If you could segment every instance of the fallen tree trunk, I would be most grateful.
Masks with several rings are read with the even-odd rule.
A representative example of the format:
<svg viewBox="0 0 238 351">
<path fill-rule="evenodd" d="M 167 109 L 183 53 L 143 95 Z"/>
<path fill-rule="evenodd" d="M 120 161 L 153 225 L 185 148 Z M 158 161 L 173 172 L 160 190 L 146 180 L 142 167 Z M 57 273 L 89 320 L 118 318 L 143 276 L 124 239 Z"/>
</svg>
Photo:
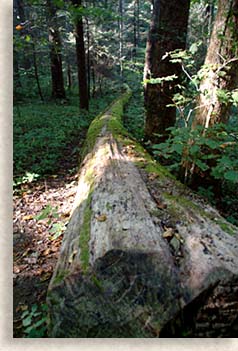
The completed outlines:
<svg viewBox="0 0 238 351">
<path fill-rule="evenodd" d="M 93 121 L 89 129 L 85 149 L 85 157 L 81 166 L 78 189 L 70 221 L 64 236 L 60 256 L 49 287 L 47 299 L 49 307 L 49 337 L 117 337 L 230 336 L 237 331 L 238 285 L 238 228 L 227 222 L 211 207 L 172 177 L 170 173 L 150 158 L 143 148 L 130 138 L 121 123 L 123 105 L 128 99 L 131 92 L 126 92 L 104 113 Z"/>
</svg>

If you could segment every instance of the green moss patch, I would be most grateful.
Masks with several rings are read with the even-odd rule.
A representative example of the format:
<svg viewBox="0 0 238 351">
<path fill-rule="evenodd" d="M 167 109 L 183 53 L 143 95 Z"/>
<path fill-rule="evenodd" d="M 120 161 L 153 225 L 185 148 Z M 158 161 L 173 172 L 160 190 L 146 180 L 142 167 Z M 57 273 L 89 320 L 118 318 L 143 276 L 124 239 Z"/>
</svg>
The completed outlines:
<svg viewBox="0 0 238 351">
<path fill-rule="evenodd" d="M 223 222 L 225 221 L 219 220 L 215 222 L 221 227 L 222 231 L 223 230 L 227 233 L 231 235 L 238 235 L 238 231 L 232 228 L 232 226 L 228 223 Z"/>
</svg>

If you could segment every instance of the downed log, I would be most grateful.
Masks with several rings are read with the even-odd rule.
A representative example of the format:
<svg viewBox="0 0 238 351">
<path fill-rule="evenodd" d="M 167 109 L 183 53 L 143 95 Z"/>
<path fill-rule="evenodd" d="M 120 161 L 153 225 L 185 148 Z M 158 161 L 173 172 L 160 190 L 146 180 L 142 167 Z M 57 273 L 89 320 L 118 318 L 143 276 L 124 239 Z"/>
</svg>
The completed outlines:
<svg viewBox="0 0 238 351">
<path fill-rule="evenodd" d="M 217 211 L 179 182 L 164 168 L 154 161 L 141 146 L 134 141 L 122 127 L 121 120 L 123 105 L 129 98 L 131 92 L 127 91 L 104 113 L 93 121 L 88 132 L 85 150 L 85 157 L 81 165 L 78 188 L 70 220 L 64 236 L 58 262 L 49 286 L 47 300 L 49 307 L 49 337 L 153 337 L 194 336 L 203 337 L 230 336 L 237 332 L 238 288 L 238 229 L 223 219 Z"/>
</svg>

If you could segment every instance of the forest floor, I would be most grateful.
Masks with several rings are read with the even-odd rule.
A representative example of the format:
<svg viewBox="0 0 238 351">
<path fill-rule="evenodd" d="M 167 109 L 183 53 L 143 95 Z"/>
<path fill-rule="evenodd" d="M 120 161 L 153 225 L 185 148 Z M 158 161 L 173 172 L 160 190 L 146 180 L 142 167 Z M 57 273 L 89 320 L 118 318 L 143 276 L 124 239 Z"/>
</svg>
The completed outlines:
<svg viewBox="0 0 238 351">
<path fill-rule="evenodd" d="M 59 166 L 60 169 L 56 176 L 50 176 L 40 181 L 21 185 L 21 191 L 14 195 L 13 240 L 13 254 L 14 260 L 13 265 L 14 303 L 13 307 L 14 321 L 14 337 L 18 338 L 25 337 L 24 328 L 22 318 L 24 311 L 30 311 L 33 305 L 36 305 L 40 314 L 40 307 L 45 304 L 48 285 L 52 275 L 58 256 L 62 238 L 62 235 L 53 240 L 49 229 L 56 223 L 66 224 L 69 217 L 77 186 L 78 172 L 77 174 L 78 161 L 77 157 L 72 155 L 72 149 L 68 149 L 67 153 Z M 36 219 L 47 206 L 52 209 L 51 213 L 46 218 Z M 69 169 L 75 171 L 70 174 Z"/>
</svg>

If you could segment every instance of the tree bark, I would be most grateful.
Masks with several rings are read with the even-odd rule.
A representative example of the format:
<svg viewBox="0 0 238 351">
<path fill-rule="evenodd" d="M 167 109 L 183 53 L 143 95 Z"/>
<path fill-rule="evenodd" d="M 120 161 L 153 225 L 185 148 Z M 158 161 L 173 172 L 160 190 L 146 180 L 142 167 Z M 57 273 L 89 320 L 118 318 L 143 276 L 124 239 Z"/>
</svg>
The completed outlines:
<svg viewBox="0 0 238 351">
<path fill-rule="evenodd" d="M 155 0 L 154 2 L 152 18 L 147 42 L 146 53 L 146 58 L 144 72 L 144 79 L 159 78 L 172 75 L 179 77 L 181 73 L 181 69 L 180 65 L 171 63 L 168 58 L 162 59 L 166 53 L 178 49 L 185 49 L 190 0 L 184 0 L 179 1 L 173 0 Z M 156 84 L 145 83 L 144 88 L 144 96 L 146 112 L 145 135 L 147 139 L 158 141 L 158 139 L 162 141 L 167 138 L 169 132 L 165 130 L 174 125 L 176 118 L 176 107 L 167 107 L 167 105 L 173 103 L 173 97 L 176 91 L 176 86 L 180 80 L 174 79 L 173 81 Z M 155 133 L 162 134 L 161 140 L 153 134 Z"/>
<path fill-rule="evenodd" d="M 69 59 L 67 61 L 67 72 L 68 86 L 68 90 L 71 90 L 72 86 L 72 78 L 71 65 Z"/>
<path fill-rule="evenodd" d="M 16 50 L 14 48 L 13 50 L 13 65 L 14 87 L 15 92 L 17 95 L 18 91 L 17 93 L 18 88 L 22 88 L 21 80 L 20 77 L 20 73 L 18 59 L 18 54 Z"/>
<path fill-rule="evenodd" d="M 124 45 L 124 24 L 124 0 L 119 0 L 118 8 L 119 12 L 119 20 L 118 24 L 119 28 L 119 52 L 120 70 L 120 75 L 122 80 L 123 78 L 123 63 Z"/>
<path fill-rule="evenodd" d="M 79 94 L 80 104 L 80 108 L 88 110 L 89 108 L 89 101 L 88 92 L 87 81 L 86 62 L 86 58 L 84 40 L 84 35 L 83 20 L 81 15 L 80 17 L 78 17 L 75 24 L 76 40 L 76 50 L 77 60 L 78 74 Z M 82 1 L 80 0 L 72 0 L 72 3 L 77 7 L 83 6 L 82 5 Z"/>
<path fill-rule="evenodd" d="M 205 61 L 206 73 L 200 84 L 200 94 L 197 100 L 196 112 L 192 124 L 193 129 L 200 125 L 204 127 L 202 133 L 206 133 L 206 129 L 217 123 L 227 123 L 229 119 L 229 114 L 232 103 L 229 99 L 218 97 L 221 91 L 226 94 L 229 93 L 238 86 L 238 71 L 237 67 L 238 63 L 238 0 L 219 0 L 218 5 L 218 9 Z M 199 171 L 195 172 L 196 168 L 195 164 L 187 161 L 183 163 L 185 180 L 193 186 L 202 182 L 201 175 Z M 208 175 L 208 183 L 217 189 L 221 189 L 221 185 L 219 181 Z M 208 164 L 212 165 L 214 160 L 207 160 Z M 190 140 L 188 148 L 195 142 Z M 188 151 L 185 148 L 185 153 Z M 203 179 L 205 174 L 202 174 Z"/>
<path fill-rule="evenodd" d="M 36 53 L 35 44 L 33 41 L 32 48 L 33 61 L 34 69 L 34 73 L 37 86 L 38 91 L 41 101 L 44 101 L 44 99 L 41 88 L 39 77 L 38 70 L 37 60 Z"/>
<path fill-rule="evenodd" d="M 157 337 L 181 335 L 184 329 L 193 336 L 203 333 L 202 317 L 208 324 L 206 331 L 210 337 L 229 333 L 237 327 L 238 283 L 238 228 L 226 222 L 215 210 L 177 181 L 162 167 L 154 162 L 141 146 L 130 140 L 120 121 L 123 110 L 123 104 L 128 100 L 130 92 L 126 92 L 102 115 L 93 121 L 88 132 L 77 192 L 69 224 L 65 233 L 58 262 L 49 287 L 47 299 L 50 319 L 49 328 L 49 337 Z M 214 319 L 209 318 L 209 313 L 214 312 Z M 224 293 L 229 287 L 229 294 Z"/>
<path fill-rule="evenodd" d="M 205 61 L 205 65 L 209 68 L 205 76 L 200 85 L 200 89 L 201 93 L 198 99 L 196 113 L 193 123 L 193 128 L 197 125 L 202 125 L 206 128 L 216 123 L 227 123 L 229 117 L 229 113 L 231 105 L 231 101 L 219 99 L 219 91 L 229 92 L 238 87 L 238 69 L 237 71 L 238 60 L 238 0 L 219 0 L 218 5 L 218 10 L 215 21 L 208 50 Z"/>
<path fill-rule="evenodd" d="M 89 21 L 87 18 L 86 22 L 87 26 L 87 30 L 86 34 L 87 38 L 87 79 L 88 97 L 90 101 L 90 92 L 91 74 L 91 67 L 90 62 L 91 64 L 90 45 L 90 30 Z"/>
<path fill-rule="evenodd" d="M 51 0 L 47 0 L 48 13 L 49 19 L 49 32 L 50 54 L 51 66 L 52 88 L 52 97 L 58 99 L 64 99 L 65 97 L 64 81 L 63 74 L 62 65 L 61 42 L 60 35 L 58 27 L 57 18 L 57 9 Z"/>
<path fill-rule="evenodd" d="M 24 1 L 22 0 L 14 0 L 13 3 L 14 10 L 13 15 L 14 26 L 20 22 L 20 23 L 24 23 L 26 21 L 27 17 L 25 13 L 25 8 Z M 24 55 L 21 55 L 21 60 L 17 60 L 20 62 L 20 67 L 22 66 L 23 68 L 28 70 L 29 69 L 31 68 L 33 63 L 31 59 L 31 50 L 30 52 L 31 47 L 28 43 L 24 43 L 24 51 L 23 49 Z M 24 31 L 20 31 L 20 35 L 23 36 L 25 31 L 23 30 Z"/>
</svg>

